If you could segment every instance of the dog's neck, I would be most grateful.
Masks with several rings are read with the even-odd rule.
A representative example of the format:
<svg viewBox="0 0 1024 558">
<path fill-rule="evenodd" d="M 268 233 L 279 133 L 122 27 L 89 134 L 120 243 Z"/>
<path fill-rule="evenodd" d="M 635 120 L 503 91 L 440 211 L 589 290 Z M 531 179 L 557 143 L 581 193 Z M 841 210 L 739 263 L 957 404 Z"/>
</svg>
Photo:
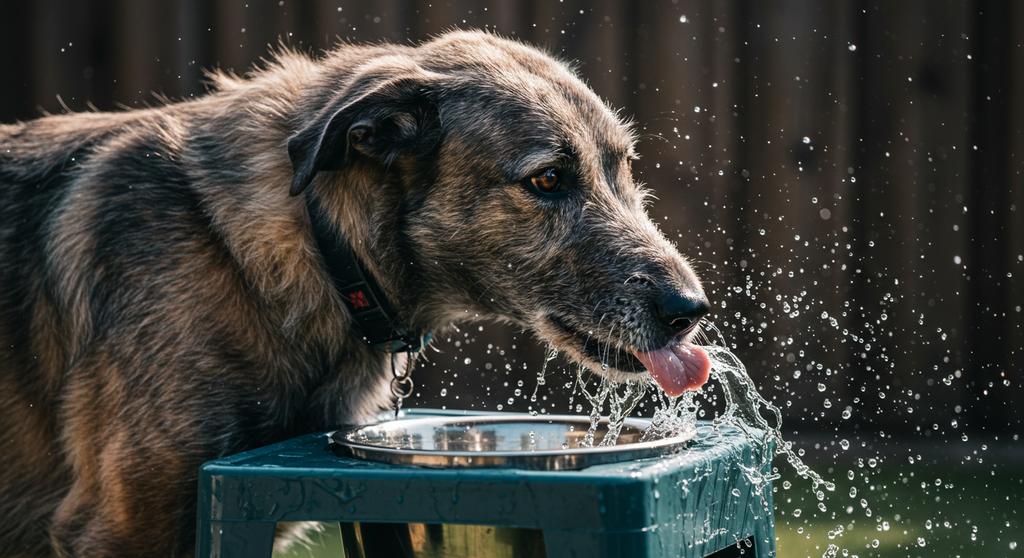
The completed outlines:
<svg viewBox="0 0 1024 558">
<path fill-rule="evenodd" d="M 377 279 L 364 262 L 374 260 L 373 251 L 362 257 L 358 256 L 342 231 L 330 218 L 319 199 L 310 191 L 304 197 L 313 238 L 324 265 L 340 298 L 347 308 L 357 332 L 369 345 L 386 352 L 415 352 L 423 348 L 430 338 L 430 332 L 411 330 L 401 319 Z"/>
<path fill-rule="evenodd" d="M 294 127 L 281 119 L 282 112 L 259 108 L 259 88 L 223 91 L 222 95 L 239 96 L 238 102 L 255 107 L 245 130 L 260 130 L 230 143 L 234 159 L 260 161 L 259 169 L 244 169 L 227 180 L 205 184 L 201 187 L 235 189 L 240 181 L 248 184 L 249 196 L 222 196 L 204 208 L 214 217 L 218 232 L 251 286 L 262 296 L 271 320 L 292 340 L 302 339 L 336 353 L 346 346 L 369 349 L 338 297 L 332 295 L 336 289 L 319 253 L 304 197 L 287 196 L 293 170 L 286 151 L 282 149 Z M 416 288 L 417 274 L 409 272 L 411 258 L 401 238 L 401 185 L 382 186 L 386 174 L 365 164 L 338 171 L 320 173 L 306 193 L 321 202 L 331 222 L 380 287 L 402 326 L 409 331 L 427 331 L 447 321 L 429 318 Z M 220 129 L 216 120 L 229 116 L 215 115 L 198 121 L 196 126 Z M 195 158 L 204 162 L 197 151 Z"/>
<path fill-rule="evenodd" d="M 410 343 L 435 325 L 425 320 L 419 310 L 420 297 L 417 288 L 417 275 L 413 269 L 412 256 L 402 249 L 406 244 L 402 237 L 399 184 L 385 184 L 386 179 L 381 173 L 369 172 L 365 169 L 353 169 L 348 171 L 322 173 L 314 186 L 305 194 L 313 203 L 303 202 L 310 217 L 310 228 L 315 238 L 320 233 L 321 241 L 314 240 L 314 245 L 340 243 L 351 251 L 355 263 L 360 266 L 363 274 L 376 284 L 382 302 L 388 305 L 390 327 L 406 334 Z M 341 295 L 341 299 L 349 306 L 350 315 L 355 316 L 349 299 Z M 328 265 L 324 268 L 334 278 L 339 273 Z M 367 333 L 355 331 L 357 336 Z"/>
</svg>

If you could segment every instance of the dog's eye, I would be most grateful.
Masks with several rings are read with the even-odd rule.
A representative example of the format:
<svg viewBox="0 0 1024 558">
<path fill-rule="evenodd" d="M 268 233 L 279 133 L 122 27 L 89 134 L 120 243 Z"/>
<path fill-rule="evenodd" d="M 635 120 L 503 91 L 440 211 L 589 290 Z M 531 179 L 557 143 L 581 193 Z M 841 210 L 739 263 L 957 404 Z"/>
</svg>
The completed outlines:
<svg viewBox="0 0 1024 558">
<path fill-rule="evenodd" d="M 533 176 L 528 179 L 531 186 L 538 192 L 542 194 L 550 194 L 562 191 L 562 182 L 560 178 L 558 170 L 554 168 L 548 168 Z"/>
</svg>

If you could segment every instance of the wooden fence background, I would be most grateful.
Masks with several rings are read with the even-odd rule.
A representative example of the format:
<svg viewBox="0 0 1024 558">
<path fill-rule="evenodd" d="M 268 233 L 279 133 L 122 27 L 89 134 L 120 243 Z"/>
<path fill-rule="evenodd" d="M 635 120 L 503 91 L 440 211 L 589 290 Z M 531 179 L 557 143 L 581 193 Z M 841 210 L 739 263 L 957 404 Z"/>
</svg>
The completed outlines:
<svg viewBox="0 0 1024 558">
<path fill-rule="evenodd" d="M 807 428 L 883 429 L 889 432 L 1019 431 L 1022 405 L 1024 239 L 1022 157 L 1024 153 L 1024 4 L 1014 2 L 612 1 L 375 1 L 38 0 L 5 3 L 0 31 L 0 119 L 29 119 L 44 111 L 129 108 L 156 101 L 152 91 L 178 99 L 203 93 L 202 69 L 215 66 L 244 70 L 279 40 L 308 49 L 329 48 L 339 37 L 360 41 L 417 41 L 451 27 L 485 27 L 538 44 L 573 61 L 596 91 L 643 125 L 641 175 L 660 197 L 652 213 L 706 276 L 718 323 L 766 395 L 783 405 L 788 418 Z M 499 327 L 471 327 L 438 344 L 442 352 L 419 375 L 421 404 L 526 409 L 530 395 L 543 352 L 526 335 Z M 551 411 L 566 410 L 565 372 L 540 393 Z"/>
</svg>

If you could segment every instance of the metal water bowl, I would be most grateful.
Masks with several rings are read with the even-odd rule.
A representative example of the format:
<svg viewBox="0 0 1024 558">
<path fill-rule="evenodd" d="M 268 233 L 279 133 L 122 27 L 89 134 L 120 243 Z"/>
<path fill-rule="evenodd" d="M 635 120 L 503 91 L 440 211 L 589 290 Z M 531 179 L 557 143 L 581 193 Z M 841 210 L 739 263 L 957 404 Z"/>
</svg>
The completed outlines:
<svg viewBox="0 0 1024 558">
<path fill-rule="evenodd" d="M 693 428 L 664 437 L 648 435 L 650 420 L 631 418 L 624 421 L 614 444 L 601 445 L 610 423 L 600 420 L 590 439 L 591 420 L 587 416 L 498 414 L 470 416 L 445 416 L 396 420 L 337 431 L 330 437 L 335 450 L 348 457 L 397 465 L 437 468 L 502 468 L 553 471 L 575 470 L 593 466 L 660 456 L 681 450 L 697 431 Z M 458 524 L 380 523 L 342 523 L 342 538 L 347 558 L 404 557 L 430 558 L 511 557 L 546 557 L 542 530 L 536 529 Z"/>
<path fill-rule="evenodd" d="M 450 416 L 396 420 L 334 432 L 331 440 L 342 454 L 360 459 L 393 464 L 440 468 L 509 468 L 539 470 L 574 470 L 596 465 L 660 456 L 683 447 L 696 433 L 692 428 L 668 437 L 651 436 L 646 434 L 651 422 L 646 419 L 630 418 L 624 420 L 614 445 L 601 445 L 609 426 L 607 419 L 602 419 L 594 430 L 592 440 L 586 443 L 591 424 L 590 417 L 563 415 L 503 415 Z"/>
</svg>

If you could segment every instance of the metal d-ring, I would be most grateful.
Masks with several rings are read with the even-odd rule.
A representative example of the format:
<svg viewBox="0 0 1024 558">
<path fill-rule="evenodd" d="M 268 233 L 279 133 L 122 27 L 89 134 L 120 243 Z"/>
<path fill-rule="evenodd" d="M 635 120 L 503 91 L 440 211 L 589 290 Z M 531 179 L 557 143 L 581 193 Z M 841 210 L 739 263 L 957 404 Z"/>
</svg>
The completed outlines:
<svg viewBox="0 0 1024 558">
<path fill-rule="evenodd" d="M 391 368 L 393 377 L 390 383 L 390 389 L 394 399 L 395 418 L 397 419 L 403 403 L 405 399 L 412 395 L 415 386 L 411 376 L 416 360 L 417 353 L 410 351 L 407 354 L 407 364 L 404 370 L 400 371 L 396 364 L 396 353 L 391 353 Z"/>
</svg>

